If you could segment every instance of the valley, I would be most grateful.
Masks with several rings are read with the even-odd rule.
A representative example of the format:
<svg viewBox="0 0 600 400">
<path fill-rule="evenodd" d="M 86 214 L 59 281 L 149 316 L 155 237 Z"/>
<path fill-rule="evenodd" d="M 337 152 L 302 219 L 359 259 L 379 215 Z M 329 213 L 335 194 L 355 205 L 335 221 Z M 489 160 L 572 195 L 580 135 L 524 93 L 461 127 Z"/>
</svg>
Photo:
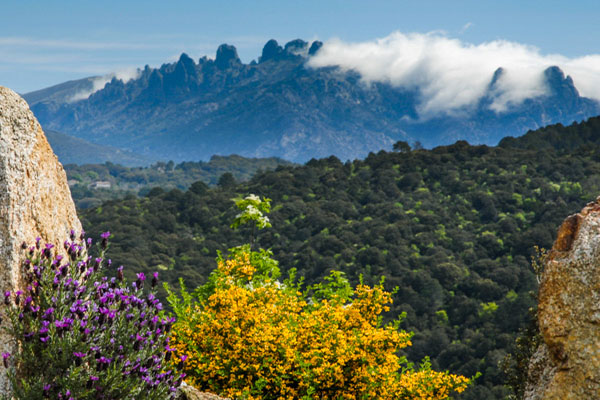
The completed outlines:
<svg viewBox="0 0 600 400">
<path fill-rule="evenodd" d="M 114 238 L 109 254 L 116 265 L 128 265 L 132 271 L 160 271 L 162 277 L 174 286 L 181 277 L 190 288 L 205 282 L 218 252 L 247 241 L 249 232 L 234 231 L 226 227 L 235 214 L 231 199 L 253 193 L 273 199 L 272 227 L 258 236 L 258 245 L 272 249 L 284 273 L 295 267 L 308 284 L 319 281 L 333 269 L 343 271 L 354 284 L 361 277 L 371 285 L 384 276 L 386 289 L 398 288 L 388 319 L 407 313 L 401 327 L 416 333 L 407 354 L 414 362 L 429 354 L 435 368 L 471 376 L 479 371 L 483 374 L 460 399 L 501 399 L 508 394 L 500 366 L 505 356 L 512 351 L 516 334 L 530 323 L 529 309 L 535 305 L 536 277 L 530 263 L 536 248 L 550 248 L 563 217 L 578 210 L 600 192 L 599 128 L 597 118 L 568 127 L 554 125 L 515 139 L 504 139 L 499 147 L 475 146 L 462 142 L 429 150 L 418 149 L 372 154 L 364 159 L 345 163 L 334 157 L 311 161 L 302 166 L 280 165 L 273 171 L 260 172 L 247 182 L 211 187 L 194 183 L 188 190 L 155 188 L 143 196 L 109 201 L 79 213 L 86 230 L 95 234 L 111 228 Z M 560 143 L 565 139 L 580 145 L 567 151 Z"/>
</svg>

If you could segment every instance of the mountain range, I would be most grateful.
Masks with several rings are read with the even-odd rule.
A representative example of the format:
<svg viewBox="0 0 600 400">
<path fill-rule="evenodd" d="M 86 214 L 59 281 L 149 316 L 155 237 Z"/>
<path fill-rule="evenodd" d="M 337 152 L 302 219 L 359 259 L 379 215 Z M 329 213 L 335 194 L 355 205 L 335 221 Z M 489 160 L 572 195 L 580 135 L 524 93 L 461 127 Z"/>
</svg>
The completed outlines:
<svg viewBox="0 0 600 400">
<path fill-rule="evenodd" d="M 114 78 L 86 98 L 81 98 L 81 92 L 93 92 L 95 77 L 65 83 L 24 95 L 43 127 L 102 145 L 110 145 L 146 158 L 178 161 L 207 159 L 214 154 L 238 154 L 249 157 L 275 156 L 298 162 L 334 155 L 343 160 L 365 157 L 368 153 L 391 148 L 394 142 L 401 140 L 430 147 L 466 140 L 471 143 L 495 145 L 503 136 L 521 136 L 528 130 L 556 123 L 567 124 L 600 114 L 600 106 L 596 101 L 580 96 L 572 79 L 556 67 L 546 68 L 543 78 L 547 87 L 546 93 L 509 106 L 504 112 L 490 109 L 496 84 L 506 71 L 500 66 L 490 78 L 488 94 L 467 110 L 424 118 L 418 112 L 420 96 L 419 88 L 402 88 L 383 82 L 364 83 L 359 73 L 335 67 L 314 68 L 306 64 L 324 45 L 317 41 L 310 43 L 298 39 L 281 46 L 273 39 L 267 42 L 258 61 L 242 63 L 234 46 L 222 44 L 213 60 L 203 56 L 197 62 L 184 53 L 177 62 L 165 64 L 158 68 L 145 67 L 132 79 L 125 81 Z"/>
</svg>

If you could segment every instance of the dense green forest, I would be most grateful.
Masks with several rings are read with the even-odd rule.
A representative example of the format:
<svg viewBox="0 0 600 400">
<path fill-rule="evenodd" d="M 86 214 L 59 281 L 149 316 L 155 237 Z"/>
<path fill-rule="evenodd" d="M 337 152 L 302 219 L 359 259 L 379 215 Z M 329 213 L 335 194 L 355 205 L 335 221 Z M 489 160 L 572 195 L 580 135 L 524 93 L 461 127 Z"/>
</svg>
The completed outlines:
<svg viewBox="0 0 600 400">
<path fill-rule="evenodd" d="M 580 123 L 575 122 L 571 125 L 566 127 L 561 124 L 556 124 L 547 126 L 534 131 L 530 131 L 518 138 L 510 137 L 506 137 L 500 141 L 499 146 L 506 148 L 517 148 L 534 150 L 538 149 L 553 149 L 563 154 L 568 153 L 583 146 L 600 144 L 600 117 L 594 117 Z"/>
<path fill-rule="evenodd" d="M 105 200 L 122 198 L 128 195 L 144 195 L 153 187 L 161 187 L 167 190 L 175 188 L 185 190 L 194 182 L 201 181 L 209 185 L 216 185 L 220 179 L 238 181 L 245 181 L 249 179 L 258 171 L 271 170 L 280 165 L 291 165 L 290 162 L 277 158 L 247 158 L 236 155 L 228 156 L 214 156 L 207 162 L 185 162 L 178 164 L 171 162 L 158 162 L 148 167 L 127 167 L 109 162 L 102 164 L 86 164 L 82 165 L 70 164 L 64 165 L 70 183 L 72 196 L 78 208 L 83 209 L 98 206 Z M 104 182 L 104 187 L 94 187 L 96 182 Z"/>
<path fill-rule="evenodd" d="M 80 215 L 86 230 L 93 234 L 110 229 L 114 238 L 110 253 L 115 265 L 125 264 L 130 272 L 158 270 L 164 279 L 173 284 L 181 276 L 190 288 L 203 283 L 215 264 L 216 252 L 248 241 L 249 232 L 234 231 L 228 227 L 235 215 L 232 199 L 252 193 L 272 198 L 271 229 L 263 230 L 257 240 L 262 247 L 271 248 L 283 271 L 295 267 L 309 284 L 326 275 L 332 268 L 344 271 L 354 284 L 362 273 L 367 283 L 373 283 L 385 275 L 387 288 L 398 287 L 390 317 L 407 312 L 402 328 L 417 332 L 407 354 L 414 361 L 431 354 L 433 367 L 469 376 L 481 371 L 477 384 L 460 397 L 464 399 L 503 399 L 507 393 L 499 363 L 510 352 L 519 329 L 528 323 L 528 308 L 535 306 L 536 277 L 530 265 L 535 246 L 550 247 L 560 221 L 600 194 L 600 148 L 589 143 L 570 152 L 558 152 L 550 145 L 539 151 L 529 149 L 513 139 L 513 145 L 502 147 L 472 146 L 464 142 L 431 150 L 413 150 L 397 145 L 398 152 L 371 153 L 366 159 L 343 163 L 335 157 L 307 162 L 304 166 L 279 166 L 275 171 L 261 172 L 243 184 L 225 178 L 214 189 L 199 181 L 186 190 L 154 188 L 144 196 L 109 201 Z"/>
</svg>

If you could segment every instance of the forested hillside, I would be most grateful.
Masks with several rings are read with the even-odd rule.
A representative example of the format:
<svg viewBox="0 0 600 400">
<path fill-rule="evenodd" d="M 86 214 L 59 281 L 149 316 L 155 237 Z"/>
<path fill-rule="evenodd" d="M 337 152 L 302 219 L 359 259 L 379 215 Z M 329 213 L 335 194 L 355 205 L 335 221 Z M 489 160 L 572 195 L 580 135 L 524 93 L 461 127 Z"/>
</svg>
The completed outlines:
<svg viewBox="0 0 600 400">
<path fill-rule="evenodd" d="M 224 182 L 213 189 L 199 181 L 186 191 L 155 188 L 145 197 L 111 201 L 81 214 L 85 229 L 94 235 L 109 229 L 114 237 L 110 253 L 115 265 L 125 264 L 131 272 L 159 270 L 162 278 L 174 284 L 181 276 L 190 288 L 203 283 L 212 268 L 217 251 L 248 241 L 248 233 L 233 231 L 228 226 L 235 214 L 232 199 L 252 193 L 271 198 L 274 207 L 270 216 L 273 226 L 258 237 L 261 247 L 272 248 L 284 271 L 294 267 L 310 283 L 336 269 L 343 270 L 354 283 L 362 275 L 369 284 L 385 275 L 387 288 L 397 287 L 391 318 L 404 311 L 408 314 L 402 326 L 417 333 L 407 355 L 417 361 L 427 354 L 432 355 L 434 367 L 470 376 L 479 370 L 483 373 L 476 386 L 462 396 L 471 399 L 501 399 L 506 393 L 498 364 L 510 349 L 519 328 L 527 322 L 527 309 L 535 304 L 530 292 L 536 289 L 535 277 L 529 263 L 535 246 L 550 247 L 557 227 L 565 216 L 576 211 L 600 192 L 600 153 L 596 147 L 586 146 L 569 154 L 560 155 L 551 149 L 539 151 L 471 146 L 463 141 L 437 149 L 371 154 L 365 160 L 343 163 L 334 157 L 311 161 L 303 166 L 280 166 L 274 171 L 261 173 L 246 183 Z"/>
<path fill-rule="evenodd" d="M 550 125 L 534 131 L 530 131 L 518 138 L 510 137 L 506 137 L 500 141 L 499 146 L 507 148 L 512 147 L 527 149 L 553 149 L 563 153 L 567 153 L 586 145 L 594 146 L 600 143 L 600 117 L 594 117 L 580 123 L 574 123 L 566 127 L 561 124 Z"/>
<path fill-rule="evenodd" d="M 201 181 L 209 185 L 216 185 L 221 179 L 223 184 L 249 180 L 256 171 L 272 170 L 279 165 L 291 165 L 290 162 L 277 158 L 247 158 L 236 155 L 228 156 L 214 156 L 207 162 L 185 162 L 177 164 L 171 162 L 158 162 L 148 167 L 128 167 L 108 162 L 101 164 L 86 164 L 82 165 L 70 164 L 64 165 L 70 183 L 72 196 L 78 208 L 87 208 L 100 205 L 103 200 L 122 198 L 128 195 L 144 195 L 153 187 L 158 186 L 167 190 L 176 188 L 186 190 L 193 182 Z M 98 187 L 97 182 L 103 182 L 103 186 Z"/>
</svg>

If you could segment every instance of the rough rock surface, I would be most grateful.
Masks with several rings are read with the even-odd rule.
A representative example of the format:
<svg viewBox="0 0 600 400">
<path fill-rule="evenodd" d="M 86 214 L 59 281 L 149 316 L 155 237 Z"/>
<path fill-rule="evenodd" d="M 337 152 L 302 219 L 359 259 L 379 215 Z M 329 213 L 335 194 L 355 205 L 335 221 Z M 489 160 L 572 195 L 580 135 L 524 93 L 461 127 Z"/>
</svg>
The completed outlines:
<svg viewBox="0 0 600 400">
<path fill-rule="evenodd" d="M 54 154 L 39 124 L 25 101 L 10 89 L 0 87 L 0 290 L 4 291 L 22 287 L 19 271 L 22 254 L 21 245 L 24 241 L 32 244 L 39 235 L 44 243 L 54 243 L 60 250 L 62 241 L 68 238 L 69 229 L 81 230 L 81 225 L 77 217 L 64 170 Z M 9 351 L 12 345 L 11 341 L 4 333 L 0 331 L 0 352 Z M 8 387 L 3 367 L 0 371 L 0 394 L 5 392 Z"/>
<path fill-rule="evenodd" d="M 179 391 L 176 400 L 229 400 L 216 395 L 204 392 L 199 391 L 193 387 L 183 382 L 179 389 Z"/>
<path fill-rule="evenodd" d="M 594 202 L 590 203 L 579 213 L 568 217 L 559 229 L 556 241 L 546 261 L 539 292 L 538 316 L 540 329 L 544 342 L 537 351 L 530 362 L 528 387 L 524 398 L 528 400 L 539 400 L 600 399 L 600 197 Z"/>
</svg>

